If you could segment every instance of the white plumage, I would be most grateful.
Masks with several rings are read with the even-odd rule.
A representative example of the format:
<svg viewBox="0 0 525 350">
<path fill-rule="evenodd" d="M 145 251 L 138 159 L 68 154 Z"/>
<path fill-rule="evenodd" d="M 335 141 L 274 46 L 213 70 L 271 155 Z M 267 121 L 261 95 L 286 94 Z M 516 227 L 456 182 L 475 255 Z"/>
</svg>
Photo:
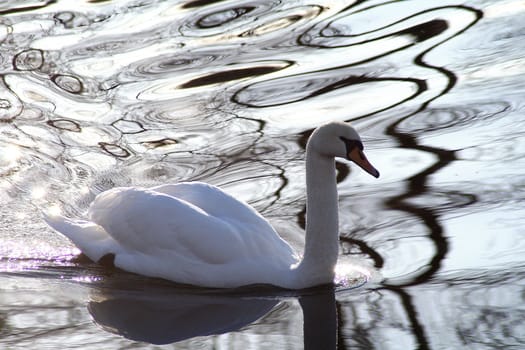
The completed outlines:
<svg viewBox="0 0 525 350">
<path fill-rule="evenodd" d="M 49 225 L 69 238 L 90 259 L 97 261 L 107 254 L 115 254 L 114 265 L 122 269 L 147 276 L 158 277 L 182 283 L 208 287 L 234 287 L 253 284 L 270 284 L 285 288 L 303 288 L 332 281 L 338 250 L 337 198 L 334 161 L 334 156 L 349 157 L 373 175 L 380 176 L 361 153 L 355 157 L 350 154 L 355 149 L 348 149 L 348 140 L 360 142 L 358 134 L 349 126 L 342 123 L 331 123 L 315 131 L 307 148 L 307 178 L 308 200 L 306 246 L 303 259 L 277 234 L 268 221 L 249 205 L 234 198 L 217 187 L 199 182 L 188 182 L 158 186 L 149 189 L 132 187 L 115 188 L 99 194 L 89 208 L 86 220 L 74 220 L 58 215 L 46 214 L 45 218 Z M 318 149 L 319 145 L 328 154 L 322 154 Z"/>
</svg>

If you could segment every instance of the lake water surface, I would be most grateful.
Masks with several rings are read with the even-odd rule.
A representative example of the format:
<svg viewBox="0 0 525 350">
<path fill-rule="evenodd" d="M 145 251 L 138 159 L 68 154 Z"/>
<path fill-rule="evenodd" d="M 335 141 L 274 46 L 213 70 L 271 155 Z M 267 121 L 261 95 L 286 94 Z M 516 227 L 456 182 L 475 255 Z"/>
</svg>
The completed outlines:
<svg viewBox="0 0 525 350">
<path fill-rule="evenodd" d="M 7 1 L 0 3 L 0 346 L 6 349 L 525 349 L 525 115 L 525 0 L 303 1 L 157 1 L 153 0 L 129 1 Z M 116 186 L 147 186 L 194 179 L 215 184 L 256 207 L 296 249 L 303 249 L 305 209 L 304 142 L 314 127 L 331 120 L 350 121 L 361 132 L 369 158 L 383 175 L 377 180 L 345 163 L 338 163 L 341 245 L 340 268 L 351 268 L 355 277 L 333 287 L 297 292 L 256 289 L 221 291 L 184 287 L 75 261 L 77 251 L 69 241 L 45 225 L 40 210 L 49 207 L 80 218 L 96 194 Z"/>
</svg>

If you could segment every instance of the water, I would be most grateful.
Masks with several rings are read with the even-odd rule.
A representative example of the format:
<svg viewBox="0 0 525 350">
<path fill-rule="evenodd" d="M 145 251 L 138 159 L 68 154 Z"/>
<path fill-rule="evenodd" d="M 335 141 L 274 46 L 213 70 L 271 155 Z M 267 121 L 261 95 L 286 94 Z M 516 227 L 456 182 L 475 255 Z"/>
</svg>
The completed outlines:
<svg viewBox="0 0 525 350">
<path fill-rule="evenodd" d="M 0 197 L 0 345 L 7 349 L 111 348 L 234 349 L 515 349 L 525 348 L 524 179 L 524 153 L 525 32 L 523 26 L 525 4 L 522 0 L 432 1 L 199 1 L 83 1 L 4 1 L 0 6 Z M 81 216 L 97 193 L 119 185 L 154 185 L 170 181 L 201 180 L 216 184 L 255 206 L 297 250 L 302 248 L 304 223 L 304 143 L 313 127 L 330 120 L 349 120 L 362 133 L 369 158 L 383 174 L 379 181 L 344 163 L 337 164 L 340 199 L 341 258 L 383 277 L 354 288 L 338 287 L 297 293 L 270 290 L 206 291 L 139 277 L 72 260 L 77 251 L 66 239 L 49 229 L 41 219 L 40 208 L 56 208 L 72 216 Z"/>
</svg>

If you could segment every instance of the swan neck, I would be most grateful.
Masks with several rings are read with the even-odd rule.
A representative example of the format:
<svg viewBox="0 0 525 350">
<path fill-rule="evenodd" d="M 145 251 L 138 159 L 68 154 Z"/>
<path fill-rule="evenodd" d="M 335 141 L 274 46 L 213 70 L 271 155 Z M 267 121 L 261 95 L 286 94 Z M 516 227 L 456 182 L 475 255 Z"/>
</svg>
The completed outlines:
<svg viewBox="0 0 525 350">
<path fill-rule="evenodd" d="M 305 247 L 303 258 L 298 267 L 301 279 L 307 278 L 310 285 L 333 283 L 335 265 L 337 261 L 339 247 L 338 238 L 339 230 L 338 225 L 338 200 L 335 167 L 335 161 L 333 157 L 325 156 L 307 147 L 306 170 L 306 184 L 307 194 Z"/>
</svg>

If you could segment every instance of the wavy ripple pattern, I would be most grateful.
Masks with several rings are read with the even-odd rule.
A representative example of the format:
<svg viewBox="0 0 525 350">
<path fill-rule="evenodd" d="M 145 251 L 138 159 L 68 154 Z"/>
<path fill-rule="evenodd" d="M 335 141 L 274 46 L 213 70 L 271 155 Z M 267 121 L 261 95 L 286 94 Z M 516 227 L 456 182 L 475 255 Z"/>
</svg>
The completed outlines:
<svg viewBox="0 0 525 350">
<path fill-rule="evenodd" d="M 374 291 L 339 296 L 341 348 L 362 341 L 377 349 L 387 342 L 413 344 L 415 349 L 460 348 L 481 342 L 488 347 L 523 347 L 523 340 L 506 341 L 483 332 L 491 320 L 511 320 L 504 325 L 516 334 L 525 317 L 500 307 L 502 297 L 515 301 L 523 267 L 523 246 L 521 242 L 524 153 L 523 128 L 525 66 L 523 60 L 522 1 L 472 0 L 467 5 L 448 0 L 366 1 L 197 1 L 119 0 L 115 1 L 8 1 L 0 4 L 0 212 L 0 262 L 35 257 L 45 259 L 71 254 L 71 246 L 45 226 L 38 213 L 43 208 L 54 208 L 81 217 L 96 194 L 116 186 L 149 186 L 172 181 L 199 180 L 214 183 L 257 207 L 298 250 L 304 243 L 305 210 L 304 150 L 307 137 L 318 124 L 333 120 L 351 121 L 361 131 L 370 157 L 383 170 L 381 180 L 373 183 L 363 173 L 343 162 L 337 165 L 344 258 L 356 256 L 380 269 L 385 278 Z M 484 288 L 493 294 L 484 305 L 479 297 Z"/>
</svg>

